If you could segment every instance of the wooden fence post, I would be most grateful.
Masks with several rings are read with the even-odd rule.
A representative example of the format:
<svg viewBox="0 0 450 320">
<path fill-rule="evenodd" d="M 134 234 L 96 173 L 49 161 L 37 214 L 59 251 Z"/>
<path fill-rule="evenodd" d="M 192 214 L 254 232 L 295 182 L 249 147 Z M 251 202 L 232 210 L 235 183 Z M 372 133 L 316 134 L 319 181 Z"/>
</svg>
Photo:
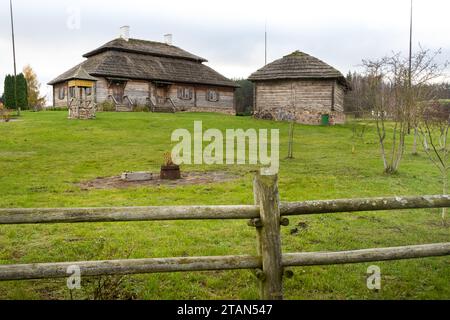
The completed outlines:
<svg viewBox="0 0 450 320">
<path fill-rule="evenodd" d="M 262 258 L 262 274 L 258 275 L 260 282 L 260 296 L 262 300 L 283 300 L 282 279 L 283 273 L 281 244 L 280 227 L 280 211 L 279 206 L 278 179 L 278 175 L 268 176 L 263 176 L 257 173 L 254 180 L 254 194 L 255 204 L 260 206 L 260 221 L 256 221 L 255 226 L 257 231 L 258 245 L 258 253 Z"/>
</svg>

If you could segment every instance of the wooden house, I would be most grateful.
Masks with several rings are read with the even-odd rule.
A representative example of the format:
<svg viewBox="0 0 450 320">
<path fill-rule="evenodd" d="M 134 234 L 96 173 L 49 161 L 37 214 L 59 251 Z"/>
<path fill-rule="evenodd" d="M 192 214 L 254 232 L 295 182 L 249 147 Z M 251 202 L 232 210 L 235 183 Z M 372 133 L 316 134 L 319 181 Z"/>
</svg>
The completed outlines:
<svg viewBox="0 0 450 320">
<path fill-rule="evenodd" d="M 80 67 L 96 80 L 91 90 L 87 90 L 87 94 L 93 96 L 94 103 L 101 108 L 104 103 L 112 104 L 117 111 L 131 111 L 137 106 L 147 105 L 152 111 L 168 112 L 183 111 L 208 111 L 235 114 L 235 106 L 234 91 L 239 86 L 203 63 L 208 61 L 171 44 L 171 35 L 166 35 L 166 43 L 134 39 L 128 37 L 129 32 L 128 27 L 123 27 L 121 36 L 82 56 L 87 59 L 48 83 L 53 86 L 53 107 L 67 107 L 73 96 L 73 90 L 69 90 L 69 84 Z"/>
<path fill-rule="evenodd" d="M 249 78 L 254 84 L 254 113 L 256 117 L 267 119 L 296 121 L 305 124 L 339 124 L 345 122 L 344 106 L 344 96 L 350 87 L 342 73 L 324 62 L 303 52 L 296 51 L 284 57 L 269 64 L 252 74 Z"/>
</svg>

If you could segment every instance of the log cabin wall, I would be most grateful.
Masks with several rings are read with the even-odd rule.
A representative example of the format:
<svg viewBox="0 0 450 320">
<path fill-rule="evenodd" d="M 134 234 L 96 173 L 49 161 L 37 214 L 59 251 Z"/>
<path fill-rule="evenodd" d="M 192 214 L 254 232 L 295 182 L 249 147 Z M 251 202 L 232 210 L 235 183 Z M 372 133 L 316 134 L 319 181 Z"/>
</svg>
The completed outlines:
<svg viewBox="0 0 450 320">
<path fill-rule="evenodd" d="M 62 82 L 64 83 L 59 83 L 53 86 L 53 95 L 54 107 L 59 108 L 64 108 L 68 107 L 68 86 L 67 82 Z M 64 94 L 60 92 L 63 90 Z"/>
<path fill-rule="evenodd" d="M 203 85 L 183 84 L 174 84 L 170 87 L 169 96 L 171 98 L 178 110 L 194 112 L 216 112 L 228 114 L 235 114 L 234 88 L 229 87 L 207 86 Z M 178 90 L 184 88 L 192 90 L 192 99 L 181 99 L 178 95 Z M 207 97 L 209 90 L 215 91 L 218 95 L 218 101 L 209 101 Z"/>
<path fill-rule="evenodd" d="M 255 83 L 255 106 L 256 116 L 261 118 L 279 120 L 294 120 L 300 123 L 309 124 L 321 124 L 322 115 L 329 114 L 331 124 L 345 123 L 345 117 L 343 111 L 343 106 L 344 88 L 334 80 L 272 80 L 270 81 L 259 81 Z"/>
<path fill-rule="evenodd" d="M 143 81 L 133 80 L 127 82 L 125 87 L 124 94 L 124 95 L 129 97 L 132 101 L 138 105 L 146 105 L 147 101 L 147 99 L 150 95 L 149 90 L 149 86 L 148 81 Z"/>
<path fill-rule="evenodd" d="M 106 79 L 104 78 L 98 78 L 98 80 L 96 83 L 95 89 L 96 93 L 96 101 L 97 103 L 101 103 L 106 101 L 108 100 L 108 96 L 110 93 L 110 91 L 108 87 L 108 83 Z"/>
<path fill-rule="evenodd" d="M 147 97 L 149 97 L 149 92 L 152 88 L 149 88 L 149 82 L 142 80 L 131 80 L 126 83 L 124 90 L 124 96 L 128 96 L 132 101 L 138 105 L 145 105 L 147 102 Z M 113 90 L 109 85 L 107 79 L 103 78 L 98 78 L 96 85 L 96 97 L 97 103 L 101 103 L 109 100 L 108 96 L 113 94 Z"/>
<path fill-rule="evenodd" d="M 203 112 L 217 112 L 229 114 L 235 114 L 235 99 L 234 88 L 230 87 L 224 87 L 201 85 L 185 83 L 175 83 L 168 86 L 166 93 L 168 98 L 172 99 L 178 111 Z M 124 94 L 128 96 L 131 100 L 139 105 L 144 105 L 148 103 L 147 98 L 151 98 L 151 101 L 156 104 L 157 87 L 153 82 L 142 80 L 130 80 L 126 83 Z M 96 85 L 96 91 L 97 103 L 101 103 L 108 100 L 108 95 L 112 94 L 112 90 L 108 87 L 108 81 L 104 78 L 98 78 Z M 191 99 L 182 99 L 178 94 L 178 89 L 187 89 L 192 91 Z M 207 95 L 209 90 L 215 90 L 218 94 L 218 101 L 209 101 Z"/>
</svg>

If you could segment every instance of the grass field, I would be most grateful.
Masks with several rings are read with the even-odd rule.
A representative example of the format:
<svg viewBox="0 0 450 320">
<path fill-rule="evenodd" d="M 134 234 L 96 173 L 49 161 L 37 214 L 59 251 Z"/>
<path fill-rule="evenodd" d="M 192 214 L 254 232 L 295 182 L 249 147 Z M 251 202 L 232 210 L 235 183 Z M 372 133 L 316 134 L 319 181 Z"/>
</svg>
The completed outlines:
<svg viewBox="0 0 450 320">
<path fill-rule="evenodd" d="M 95 121 L 68 121 L 65 112 L 25 113 L 19 122 L 0 123 L 0 207 L 79 207 L 208 204 L 253 204 L 252 172 L 256 168 L 249 166 L 183 166 L 183 170 L 203 171 L 226 170 L 241 176 L 235 181 L 214 184 L 173 187 L 166 186 L 103 190 L 82 190 L 76 183 L 120 174 L 124 171 L 145 170 L 158 171 L 164 152 L 171 150 L 170 135 L 175 128 L 193 129 L 193 120 L 202 120 L 204 128 L 279 128 L 281 136 L 279 187 L 282 201 L 343 198 L 347 197 L 440 194 L 439 176 L 424 154 L 411 155 L 409 145 L 399 173 L 393 176 L 384 175 L 374 128 L 370 126 L 363 142 L 358 140 L 353 154 L 352 125 L 331 127 L 296 126 L 294 160 L 286 160 L 288 124 L 213 114 L 100 113 Z M 255 232 L 242 221 L 180 221 L 176 222 L 159 222 L 68 224 L 28 226 L 0 226 L 0 264 L 181 256 L 244 254 L 255 254 Z M 283 252 L 344 250 L 450 241 L 450 228 L 442 226 L 439 209 L 425 210 L 341 214 L 291 218 L 291 226 L 282 230 Z M 450 299 L 450 257 L 378 263 L 382 272 L 382 289 L 376 293 L 366 288 L 366 271 L 369 264 L 296 268 L 294 277 L 284 281 L 286 299 Z M 222 272 L 180 273 L 128 276 L 119 286 L 121 294 L 115 298 L 162 299 L 258 299 L 257 281 L 251 271 Z M 65 279 L 32 281 L 0 282 L 0 299 L 70 299 Z M 80 291 L 72 292 L 75 298 L 90 298 L 94 285 L 92 280 Z M 308 227 L 291 236 L 290 229 L 301 222 Z"/>
</svg>

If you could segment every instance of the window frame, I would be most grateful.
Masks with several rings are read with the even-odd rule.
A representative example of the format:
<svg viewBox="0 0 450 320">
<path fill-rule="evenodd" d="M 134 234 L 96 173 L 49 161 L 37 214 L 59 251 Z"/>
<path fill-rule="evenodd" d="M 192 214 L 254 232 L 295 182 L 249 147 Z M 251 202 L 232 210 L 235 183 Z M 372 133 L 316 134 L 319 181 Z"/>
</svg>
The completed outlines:
<svg viewBox="0 0 450 320">
<path fill-rule="evenodd" d="M 177 95 L 180 100 L 185 100 L 187 101 L 192 100 L 193 96 L 193 89 L 190 87 L 179 87 L 178 90 Z"/>
<path fill-rule="evenodd" d="M 66 97 L 66 88 L 65 86 L 61 86 L 60 88 L 59 86 L 58 95 L 59 100 L 64 100 Z"/>
<path fill-rule="evenodd" d="M 219 102 L 220 100 L 220 95 L 218 90 L 214 89 L 208 89 L 206 93 L 206 100 L 210 102 Z M 211 94 L 214 94 L 215 96 L 214 98 Z"/>
</svg>

